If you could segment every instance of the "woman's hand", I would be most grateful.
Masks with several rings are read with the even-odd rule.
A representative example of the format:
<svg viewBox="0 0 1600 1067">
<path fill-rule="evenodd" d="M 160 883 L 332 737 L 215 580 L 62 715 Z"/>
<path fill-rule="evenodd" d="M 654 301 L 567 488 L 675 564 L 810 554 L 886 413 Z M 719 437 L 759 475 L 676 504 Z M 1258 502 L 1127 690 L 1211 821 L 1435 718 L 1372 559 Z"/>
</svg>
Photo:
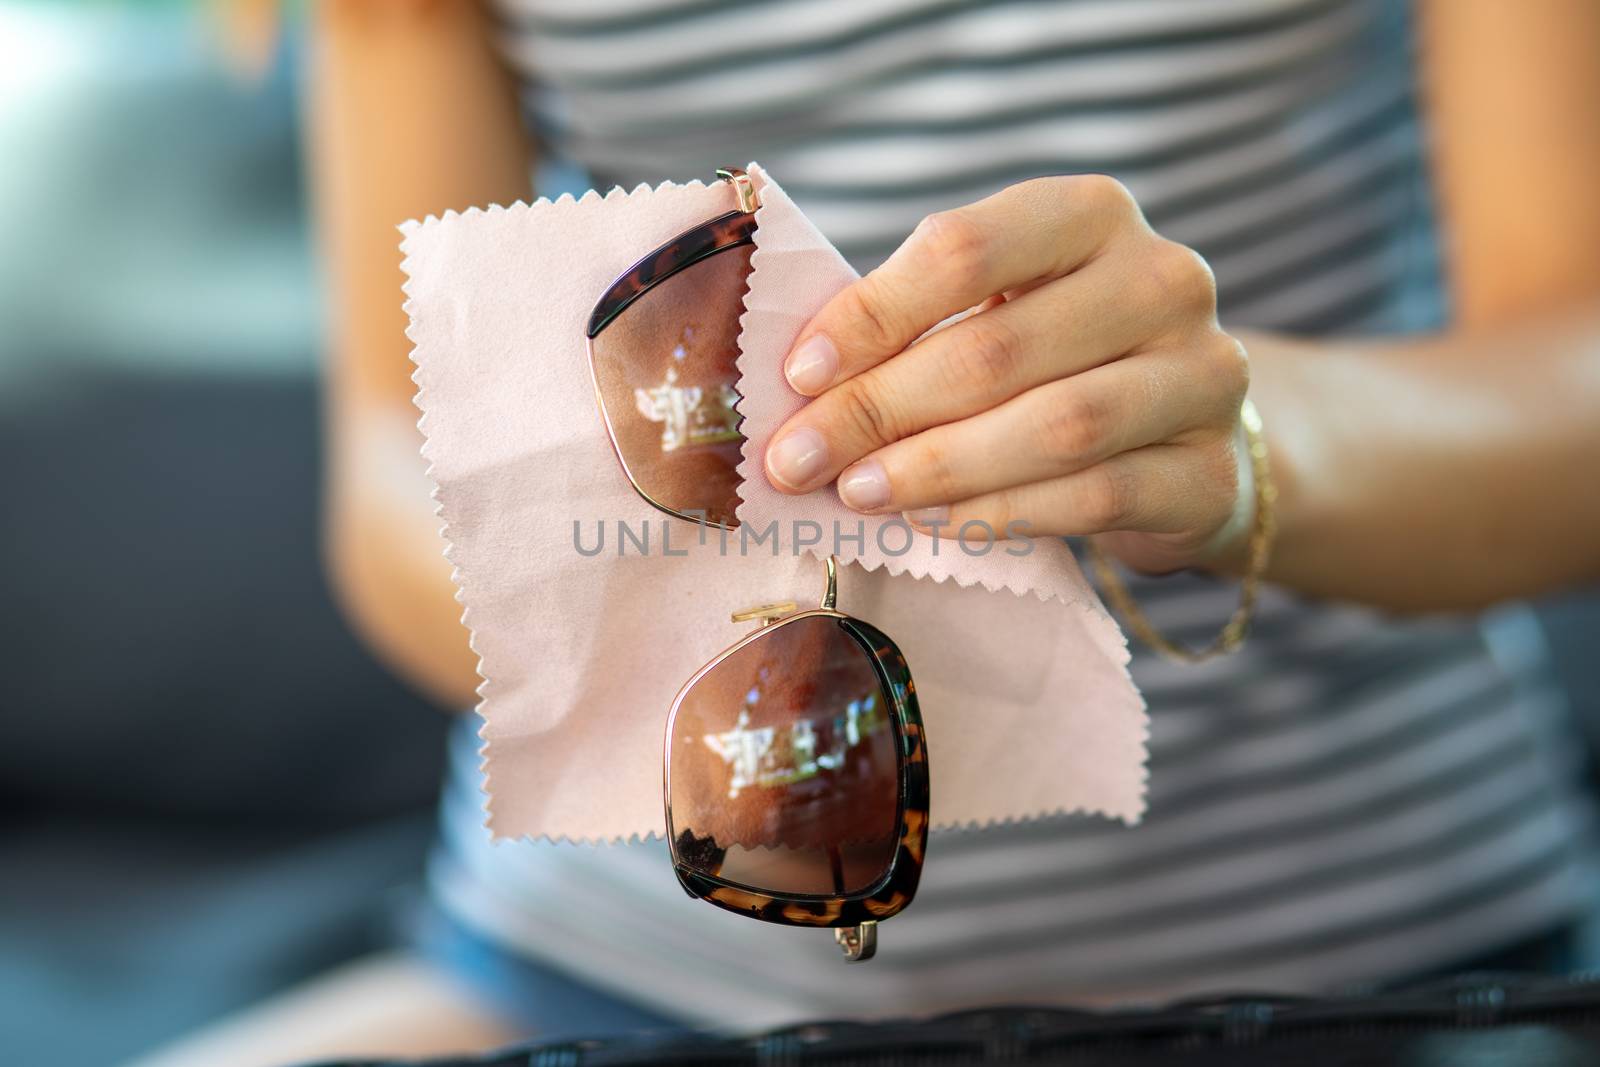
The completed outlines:
<svg viewBox="0 0 1600 1067">
<path fill-rule="evenodd" d="M 1032 179 L 965 207 L 929 216 L 885 263 L 833 298 L 803 330 L 784 367 L 794 389 L 814 399 L 779 430 L 765 454 L 769 479 L 780 491 L 803 494 L 836 480 L 844 503 L 869 515 L 899 511 L 925 531 L 965 538 L 1118 533 L 1105 544 L 1132 566 L 1153 572 L 1183 567 L 1228 547 L 1213 543 L 1234 514 L 1239 482 L 1236 429 L 1249 374 L 1242 346 L 1217 326 L 1213 276 L 1196 252 L 1154 234 L 1124 186 L 1107 176 L 1089 175 Z M 979 311 L 924 338 L 929 328 L 974 305 Z"/>
</svg>

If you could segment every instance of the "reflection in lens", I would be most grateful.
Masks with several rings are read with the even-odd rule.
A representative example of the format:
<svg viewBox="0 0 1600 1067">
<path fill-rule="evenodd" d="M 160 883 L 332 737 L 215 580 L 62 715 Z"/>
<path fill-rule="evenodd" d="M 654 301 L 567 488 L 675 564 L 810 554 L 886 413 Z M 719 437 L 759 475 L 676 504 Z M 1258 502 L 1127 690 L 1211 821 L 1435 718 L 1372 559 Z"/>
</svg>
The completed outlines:
<svg viewBox="0 0 1600 1067">
<path fill-rule="evenodd" d="M 637 487 L 657 504 L 681 513 L 705 512 L 707 522 L 735 526 L 741 437 L 735 412 L 739 322 L 753 247 L 747 244 L 724 249 L 665 279 L 624 310 L 591 341 L 597 387 L 620 456 Z"/>
<path fill-rule="evenodd" d="M 682 698 L 669 729 L 668 782 L 671 826 L 679 860 L 701 873 L 774 894 L 851 895 L 873 887 L 889 870 L 897 849 L 899 768 L 890 704 L 867 652 L 837 618 L 817 616 L 779 625 L 728 657 L 699 679 Z"/>
</svg>

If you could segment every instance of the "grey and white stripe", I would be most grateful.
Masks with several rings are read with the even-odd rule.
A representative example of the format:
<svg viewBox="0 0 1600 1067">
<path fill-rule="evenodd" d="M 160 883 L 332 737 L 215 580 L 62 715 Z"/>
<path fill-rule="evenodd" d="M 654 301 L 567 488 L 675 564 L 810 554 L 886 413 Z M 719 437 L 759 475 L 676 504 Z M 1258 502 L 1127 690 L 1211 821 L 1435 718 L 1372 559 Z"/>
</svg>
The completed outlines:
<svg viewBox="0 0 1600 1067">
<path fill-rule="evenodd" d="M 1133 831 L 1076 816 L 934 835 L 919 901 L 885 930 L 886 952 L 871 967 L 842 969 L 827 938 L 740 920 L 682 896 L 658 842 L 603 848 L 485 841 L 473 738 L 462 732 L 433 884 L 453 913 L 497 940 L 643 1002 L 704 1021 L 757 1025 L 832 1014 L 922 1012 L 979 1001 L 1163 997 L 1217 987 L 1319 988 L 1433 966 L 1555 926 L 1591 891 L 1581 770 L 1527 618 L 1507 612 L 1491 632 L 1464 619 L 1403 622 L 1271 591 L 1260 606 L 1255 636 L 1241 655 L 1193 669 L 1136 654 L 1132 672 L 1152 705 L 1151 802 L 1147 822 Z M 718 163 L 758 158 L 861 270 L 882 259 L 921 217 L 1041 173 L 1106 171 L 1128 183 L 1158 230 L 1201 251 L 1217 272 L 1224 322 L 1308 333 L 1394 333 L 1438 327 L 1446 316 L 1416 99 L 1409 7 L 1398 0 L 618 0 L 501 0 L 505 55 L 525 79 L 527 115 L 547 155 L 581 167 L 601 186 L 703 177 Z M 1231 607 L 1232 587 L 1197 575 L 1137 583 L 1156 625 L 1194 642 L 1209 636 Z"/>
</svg>

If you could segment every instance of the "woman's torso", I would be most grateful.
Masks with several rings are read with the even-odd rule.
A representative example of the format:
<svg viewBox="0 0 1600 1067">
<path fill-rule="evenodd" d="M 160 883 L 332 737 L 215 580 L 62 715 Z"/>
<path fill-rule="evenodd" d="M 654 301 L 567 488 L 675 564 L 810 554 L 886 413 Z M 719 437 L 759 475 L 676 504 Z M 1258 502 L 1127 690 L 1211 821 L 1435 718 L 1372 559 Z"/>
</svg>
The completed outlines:
<svg viewBox="0 0 1600 1067">
<path fill-rule="evenodd" d="M 434 881 L 442 900 L 467 924 L 606 987 L 696 1020 L 756 1025 L 831 1014 L 919 1012 L 978 1001 L 1160 998 L 1217 987 L 1313 988 L 1416 971 L 1545 930 L 1575 913 L 1588 887 L 1581 846 L 1589 820 L 1538 637 L 1522 615 L 1506 614 L 1491 640 L 1470 620 L 1403 622 L 1271 591 L 1244 653 L 1194 669 L 1169 665 L 1137 650 L 1132 669 L 1152 712 L 1150 814 L 1137 830 L 1078 816 L 934 836 L 918 902 L 884 929 L 884 953 L 869 967 L 843 969 L 828 939 L 736 919 L 683 896 L 657 843 L 596 849 L 523 843 L 491 848 L 483 838 L 471 744 L 463 744 Z M 1439 326 L 1445 317 L 1406 4 L 1368 0 L 1079 0 L 1048 2 L 769 0 L 502 0 L 506 55 L 526 77 L 526 104 L 544 154 L 585 171 L 599 187 L 706 177 L 717 164 L 758 159 L 860 270 L 883 258 L 922 217 L 1040 173 L 1104 171 L 1128 183 L 1158 231 L 1199 249 L 1216 271 L 1223 322 L 1304 333 L 1404 332 Z M 1156 625 L 1198 643 L 1227 617 L 1230 585 L 1188 575 L 1136 583 Z"/>
</svg>

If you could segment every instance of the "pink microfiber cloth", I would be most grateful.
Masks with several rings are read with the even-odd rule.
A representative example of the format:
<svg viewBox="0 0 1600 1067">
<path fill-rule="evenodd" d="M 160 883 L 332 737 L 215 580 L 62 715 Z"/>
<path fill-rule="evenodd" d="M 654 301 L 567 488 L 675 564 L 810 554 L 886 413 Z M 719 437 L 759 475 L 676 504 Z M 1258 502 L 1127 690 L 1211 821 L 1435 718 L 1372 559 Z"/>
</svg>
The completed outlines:
<svg viewBox="0 0 1600 1067">
<path fill-rule="evenodd" d="M 1059 540 L 1038 539 L 1024 556 L 997 547 L 980 556 L 909 530 L 845 510 L 831 490 L 790 498 L 769 488 L 759 459 L 771 433 L 802 403 L 780 371 L 790 344 L 809 317 L 856 275 L 771 178 L 752 163 L 750 172 L 762 199 L 740 343 L 743 449 L 740 523 L 759 529 L 775 522 L 779 537 L 742 555 L 686 522 L 659 514 L 634 492 L 613 455 L 588 368 L 584 329 L 597 297 L 637 258 L 686 229 L 735 207 L 727 184 L 670 184 L 434 217 L 402 227 L 418 406 L 446 544 L 480 666 L 488 824 L 495 836 L 613 840 L 662 832 L 662 737 L 671 700 L 688 677 L 750 628 L 728 622 L 730 612 L 781 599 L 814 606 L 823 588 L 821 558 L 834 544 L 794 545 L 796 521 L 865 532 L 840 546 L 839 608 L 883 630 L 899 644 L 914 674 L 928 741 L 934 827 L 977 825 L 1067 811 L 1097 812 L 1133 823 L 1143 814 L 1147 723 L 1142 700 L 1127 676 L 1125 642 Z M 651 537 L 648 554 L 615 536 L 618 522 Z M 604 526 L 604 551 L 591 553 Z"/>
</svg>

